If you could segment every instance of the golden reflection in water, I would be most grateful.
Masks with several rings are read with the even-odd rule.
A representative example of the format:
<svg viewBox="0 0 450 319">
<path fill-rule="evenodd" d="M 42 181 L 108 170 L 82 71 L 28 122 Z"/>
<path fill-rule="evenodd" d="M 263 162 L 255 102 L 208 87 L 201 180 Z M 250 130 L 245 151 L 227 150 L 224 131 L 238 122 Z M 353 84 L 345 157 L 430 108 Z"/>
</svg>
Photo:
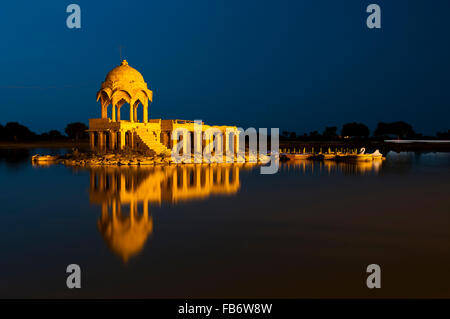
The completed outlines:
<svg viewBox="0 0 450 319">
<path fill-rule="evenodd" d="M 295 161 L 288 161 L 284 164 L 286 170 L 300 170 L 304 174 L 316 174 L 314 173 L 330 175 L 337 173 L 340 173 L 348 175 L 359 175 L 378 174 L 383 164 L 383 160 L 364 161 L 344 162 L 338 162 L 330 160 L 319 161 L 303 160 L 299 160 Z"/>
<path fill-rule="evenodd" d="M 236 165 L 223 166 L 219 165 L 184 165 L 182 166 L 128 167 L 106 167 L 90 168 L 90 201 L 102 207 L 101 217 L 98 221 L 98 228 L 102 236 L 111 250 L 126 262 L 133 256 L 137 255 L 143 248 L 148 237 L 153 232 L 153 219 L 149 211 L 149 204 L 160 204 L 164 202 L 177 203 L 181 201 L 188 201 L 198 199 L 204 199 L 214 194 L 236 194 L 241 186 L 239 176 L 240 166 Z"/>
</svg>

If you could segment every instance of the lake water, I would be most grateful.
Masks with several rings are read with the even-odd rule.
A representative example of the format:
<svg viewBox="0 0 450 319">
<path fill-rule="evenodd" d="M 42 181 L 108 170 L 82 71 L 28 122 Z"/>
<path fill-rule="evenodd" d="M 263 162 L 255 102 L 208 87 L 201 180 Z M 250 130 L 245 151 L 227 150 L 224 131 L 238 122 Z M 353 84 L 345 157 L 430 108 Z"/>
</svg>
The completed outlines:
<svg viewBox="0 0 450 319">
<path fill-rule="evenodd" d="M 32 166 L 29 159 L 35 153 L 65 152 L 62 150 L 1 150 L 0 168 L 1 190 L 0 237 L 1 252 L 0 271 L 0 297 L 42 298 L 65 297 L 107 298 L 270 297 L 282 298 L 315 297 L 450 297 L 450 153 L 389 153 L 385 162 L 355 164 L 337 164 L 331 161 L 282 163 L 276 175 L 260 175 L 258 167 L 235 166 L 125 167 L 72 168 L 60 165 L 48 166 Z M 69 290 L 66 286 L 66 266 L 73 263 L 80 265 L 82 273 L 82 289 Z M 366 287 L 366 266 L 373 263 L 381 265 L 382 288 L 371 290 Z"/>
</svg>

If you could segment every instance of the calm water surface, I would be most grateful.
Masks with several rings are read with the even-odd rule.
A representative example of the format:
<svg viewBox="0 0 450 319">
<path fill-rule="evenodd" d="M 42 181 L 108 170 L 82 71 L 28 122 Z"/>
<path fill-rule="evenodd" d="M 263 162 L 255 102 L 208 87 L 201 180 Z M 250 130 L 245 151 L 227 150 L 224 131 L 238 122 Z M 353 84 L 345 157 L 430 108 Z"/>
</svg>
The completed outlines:
<svg viewBox="0 0 450 319">
<path fill-rule="evenodd" d="M 450 297 L 450 153 L 389 153 L 385 162 L 371 164 L 337 164 L 333 162 L 299 162 L 282 165 L 277 175 L 259 175 L 259 168 L 240 166 L 201 166 L 130 168 L 73 168 L 61 166 L 32 166 L 28 157 L 43 150 L 0 150 L 1 203 L 0 222 L 1 249 L 0 274 L 0 297 L 138 297 L 369 297 Z M 375 291 L 365 288 L 366 265 L 378 263 L 382 269 L 382 288 Z M 72 263 L 80 264 L 82 271 L 82 288 L 74 291 L 66 288 L 66 266 Z"/>
</svg>

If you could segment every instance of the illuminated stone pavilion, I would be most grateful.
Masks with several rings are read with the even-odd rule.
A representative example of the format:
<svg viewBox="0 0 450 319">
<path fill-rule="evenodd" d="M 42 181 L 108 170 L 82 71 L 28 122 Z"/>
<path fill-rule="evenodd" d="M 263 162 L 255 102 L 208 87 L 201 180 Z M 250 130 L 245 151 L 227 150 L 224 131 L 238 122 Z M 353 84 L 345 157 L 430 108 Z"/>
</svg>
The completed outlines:
<svg viewBox="0 0 450 319">
<path fill-rule="evenodd" d="M 156 154 L 169 154 L 176 141 L 172 140 L 172 131 L 178 128 L 185 129 L 190 132 L 194 132 L 194 121 L 184 120 L 176 120 L 150 119 L 148 110 L 153 98 L 153 93 L 149 88 L 140 72 L 128 65 L 127 61 L 123 60 L 120 65 L 116 67 L 108 73 L 97 94 L 97 101 L 101 101 L 101 118 L 89 119 L 89 126 L 90 146 L 91 150 L 108 150 L 139 149 L 152 151 Z M 226 149 L 229 143 L 234 142 L 236 152 L 238 141 L 237 136 L 230 136 L 230 128 L 237 132 L 237 128 L 233 126 L 210 126 L 202 123 L 202 134 L 210 128 L 221 130 Z M 127 103 L 129 107 L 129 120 L 124 120 L 120 117 L 123 115 L 122 108 Z M 202 148 L 207 144 L 213 142 L 214 136 L 208 137 L 207 143 L 202 136 Z M 191 148 L 193 148 L 193 138 L 194 134 L 191 134 Z M 137 116 L 139 112 L 143 117 Z"/>
</svg>

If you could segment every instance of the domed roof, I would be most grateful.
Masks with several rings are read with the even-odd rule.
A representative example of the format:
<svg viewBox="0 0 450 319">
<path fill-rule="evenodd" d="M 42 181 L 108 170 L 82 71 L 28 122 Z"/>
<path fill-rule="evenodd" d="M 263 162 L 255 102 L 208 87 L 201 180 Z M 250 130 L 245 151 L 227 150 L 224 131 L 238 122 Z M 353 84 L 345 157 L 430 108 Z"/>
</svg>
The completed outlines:
<svg viewBox="0 0 450 319">
<path fill-rule="evenodd" d="M 101 88 L 97 93 L 97 102 L 100 98 L 102 106 L 106 106 L 110 104 L 120 107 L 125 102 L 135 106 L 137 102 L 140 103 L 146 107 L 148 104 L 148 100 L 152 101 L 153 94 L 151 90 L 148 89 L 147 84 L 140 72 L 128 65 L 127 61 L 123 60 L 121 64 L 110 71 L 107 75 L 104 82 L 102 83 Z"/>
<path fill-rule="evenodd" d="M 133 68 L 134 67 L 129 66 L 126 60 L 123 60 L 121 64 L 113 69 L 108 73 L 106 77 L 105 82 L 114 82 L 118 81 L 135 82 L 144 82 L 144 79 L 140 72 Z"/>
</svg>

